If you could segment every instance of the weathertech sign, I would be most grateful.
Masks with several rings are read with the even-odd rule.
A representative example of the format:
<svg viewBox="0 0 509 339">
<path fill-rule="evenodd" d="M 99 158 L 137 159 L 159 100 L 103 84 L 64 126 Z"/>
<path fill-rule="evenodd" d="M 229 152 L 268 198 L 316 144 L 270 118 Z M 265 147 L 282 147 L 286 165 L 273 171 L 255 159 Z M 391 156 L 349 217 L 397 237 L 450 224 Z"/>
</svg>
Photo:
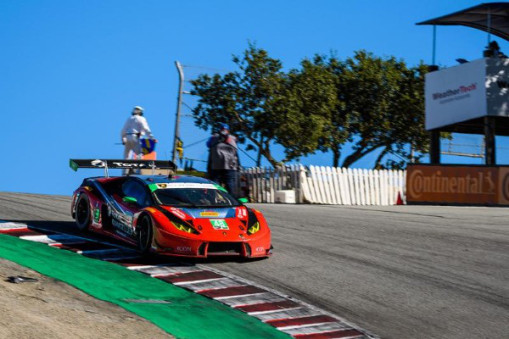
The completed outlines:
<svg viewBox="0 0 509 339">
<path fill-rule="evenodd" d="M 407 201 L 410 203 L 434 203 L 457 204 L 488 205 L 509 205 L 509 167 L 464 166 L 443 166 L 413 165 L 408 167 L 407 176 Z"/>
</svg>

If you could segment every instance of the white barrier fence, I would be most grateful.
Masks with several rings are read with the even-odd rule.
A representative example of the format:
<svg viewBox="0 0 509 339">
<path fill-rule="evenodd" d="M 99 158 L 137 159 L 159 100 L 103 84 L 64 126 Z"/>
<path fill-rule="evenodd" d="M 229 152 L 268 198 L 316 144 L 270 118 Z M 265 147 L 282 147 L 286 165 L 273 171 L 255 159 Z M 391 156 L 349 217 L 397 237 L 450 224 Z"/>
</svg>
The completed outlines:
<svg viewBox="0 0 509 339">
<path fill-rule="evenodd" d="M 276 202 L 276 195 L 281 193 L 288 192 L 295 194 L 295 203 L 333 204 L 346 205 L 392 205 L 405 200 L 405 192 L 406 172 L 401 170 L 376 170 L 341 168 L 318 166 L 311 166 L 307 168 L 301 165 L 292 165 L 276 169 L 264 168 L 251 168 L 243 171 L 243 176 L 246 180 L 247 192 L 251 202 L 259 202 L 272 203 Z"/>
</svg>

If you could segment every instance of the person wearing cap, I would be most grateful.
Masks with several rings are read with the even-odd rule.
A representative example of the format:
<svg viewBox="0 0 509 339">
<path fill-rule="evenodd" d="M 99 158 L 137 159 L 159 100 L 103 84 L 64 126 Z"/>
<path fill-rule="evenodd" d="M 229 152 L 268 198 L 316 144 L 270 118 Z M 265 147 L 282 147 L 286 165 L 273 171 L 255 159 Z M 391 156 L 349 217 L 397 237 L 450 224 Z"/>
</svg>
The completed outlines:
<svg viewBox="0 0 509 339">
<path fill-rule="evenodd" d="M 221 127 L 220 132 L 211 136 L 207 142 L 207 146 L 209 149 L 209 155 L 207 169 L 209 179 L 225 186 L 229 193 L 235 196 L 237 195 L 236 181 L 237 177 L 237 172 L 240 167 L 236 138 L 229 133 L 229 126 L 226 124 L 222 124 Z"/>
<path fill-rule="evenodd" d="M 147 136 L 151 139 L 154 139 L 146 119 L 143 115 L 143 108 L 139 106 L 135 106 L 130 117 L 126 121 L 121 131 L 121 139 L 124 146 L 124 159 L 129 159 L 131 152 L 134 154 L 134 159 L 141 159 L 141 146 L 139 141 L 141 136 Z"/>
</svg>

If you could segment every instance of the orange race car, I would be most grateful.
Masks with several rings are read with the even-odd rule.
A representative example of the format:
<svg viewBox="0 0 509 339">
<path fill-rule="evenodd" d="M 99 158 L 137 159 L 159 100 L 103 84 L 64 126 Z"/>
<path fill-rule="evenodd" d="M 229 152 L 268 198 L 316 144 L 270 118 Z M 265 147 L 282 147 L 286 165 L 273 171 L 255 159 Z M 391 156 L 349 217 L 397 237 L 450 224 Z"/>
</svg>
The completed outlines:
<svg viewBox="0 0 509 339">
<path fill-rule="evenodd" d="M 129 160 L 71 159 L 70 164 L 73 169 L 84 168 L 103 168 L 106 176 L 86 178 L 73 195 L 71 211 L 79 229 L 92 231 L 115 238 L 136 246 L 142 254 L 151 252 L 167 255 L 193 257 L 206 257 L 216 255 L 231 255 L 252 258 L 269 257 L 272 251 L 270 230 L 262 213 L 246 206 L 227 192 L 223 187 L 209 180 L 199 177 L 180 175 L 132 175 L 109 177 L 107 169 L 144 169 L 166 169 L 175 170 L 175 166 L 172 162 L 149 160 Z"/>
</svg>

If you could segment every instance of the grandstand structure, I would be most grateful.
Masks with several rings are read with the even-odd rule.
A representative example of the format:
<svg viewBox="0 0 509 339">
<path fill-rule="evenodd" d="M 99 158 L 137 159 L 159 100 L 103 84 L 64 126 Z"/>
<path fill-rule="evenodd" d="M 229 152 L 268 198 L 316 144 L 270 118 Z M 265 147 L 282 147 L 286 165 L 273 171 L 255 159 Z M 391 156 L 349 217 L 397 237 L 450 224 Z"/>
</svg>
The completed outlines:
<svg viewBox="0 0 509 339">
<path fill-rule="evenodd" d="M 484 153 L 485 165 L 489 166 L 496 165 L 495 135 L 509 136 L 509 59 L 498 50 L 496 43 L 491 43 L 491 34 L 509 41 L 509 2 L 496 2 L 482 4 L 436 18 L 417 23 L 419 25 L 461 25 L 485 31 L 488 35 L 489 48 L 484 51 L 483 58 L 469 62 L 463 62 L 456 66 L 440 70 L 435 64 L 430 66 L 430 72 L 426 77 L 425 93 L 426 101 L 426 129 L 431 133 L 430 164 L 440 164 L 440 132 L 446 132 L 476 134 L 484 135 Z M 433 47 L 436 43 L 436 30 L 434 28 Z M 435 47 L 433 48 L 433 64 L 435 59 Z"/>
</svg>

